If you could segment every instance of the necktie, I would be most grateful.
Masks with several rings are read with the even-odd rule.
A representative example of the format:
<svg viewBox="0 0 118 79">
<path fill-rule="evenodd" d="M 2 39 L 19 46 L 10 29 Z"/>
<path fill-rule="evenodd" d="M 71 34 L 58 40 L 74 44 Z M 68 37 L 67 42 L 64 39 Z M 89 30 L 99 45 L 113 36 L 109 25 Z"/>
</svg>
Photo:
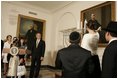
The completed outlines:
<svg viewBox="0 0 118 79">
<path fill-rule="evenodd" d="M 38 41 L 36 41 L 36 49 L 38 46 Z"/>
</svg>

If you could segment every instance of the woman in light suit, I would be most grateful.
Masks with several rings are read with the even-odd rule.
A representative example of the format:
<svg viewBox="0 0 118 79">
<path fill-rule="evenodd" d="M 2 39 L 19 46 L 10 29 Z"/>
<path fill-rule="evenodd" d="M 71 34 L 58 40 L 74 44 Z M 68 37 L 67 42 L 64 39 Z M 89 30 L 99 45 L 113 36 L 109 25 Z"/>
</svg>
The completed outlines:
<svg viewBox="0 0 118 79">
<path fill-rule="evenodd" d="M 97 54 L 97 51 L 99 39 L 99 34 L 100 33 L 96 32 L 95 27 L 95 23 L 93 22 L 88 22 L 87 25 L 87 29 L 88 33 L 84 35 L 81 43 L 81 47 L 82 47 L 90 51 L 91 51 L 92 58 L 94 65 L 94 71 L 92 75 L 90 76 L 96 78 L 100 77 L 101 71 L 100 67 L 99 58 Z"/>
</svg>

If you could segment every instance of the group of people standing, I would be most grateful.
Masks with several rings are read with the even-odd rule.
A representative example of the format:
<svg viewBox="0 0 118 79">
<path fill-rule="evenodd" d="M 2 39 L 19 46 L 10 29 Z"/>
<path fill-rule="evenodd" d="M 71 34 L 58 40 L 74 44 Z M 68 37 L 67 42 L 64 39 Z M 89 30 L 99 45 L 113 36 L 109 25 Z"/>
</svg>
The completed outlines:
<svg viewBox="0 0 118 79">
<path fill-rule="evenodd" d="M 24 49 L 28 49 L 27 48 L 24 38 L 20 38 L 19 41 L 17 37 L 14 37 L 12 41 L 12 36 L 10 35 L 9 34 L 6 38 L 5 43 L 4 41 L 4 45 L 1 46 L 3 46 L 3 50 L 6 49 L 10 49 L 12 47 L 18 47 L 20 50 L 20 48 Z M 12 56 L 10 53 L 6 52 L 3 51 L 2 54 L 2 58 L 4 65 L 4 75 L 6 78 L 7 74 L 7 73 L 9 69 L 8 70 L 9 66 L 9 63 L 10 59 Z M 19 61 L 20 61 L 19 65 L 26 65 L 24 64 L 26 56 L 27 55 L 20 55 L 19 53 L 18 57 L 19 55 Z M 1 43 L 2 43 L 2 42 L 1 41 Z"/>
<path fill-rule="evenodd" d="M 24 65 L 25 67 L 25 63 L 28 56 L 29 57 L 31 58 L 31 65 L 29 77 L 31 78 L 35 77 L 35 78 L 39 76 L 40 66 L 41 66 L 41 62 L 44 58 L 42 57 L 44 57 L 45 49 L 45 43 L 42 39 L 41 37 L 41 33 L 37 31 L 36 32 L 33 28 L 35 27 L 31 26 L 31 29 L 27 31 L 29 32 L 26 33 L 26 37 L 24 38 L 22 37 L 18 39 L 17 37 L 14 37 L 12 41 L 12 37 L 13 36 L 9 35 L 6 37 L 6 41 L 4 43 L 3 41 L 0 43 L 4 44 L 2 46 L 4 51 L 5 48 L 11 49 L 10 48 L 14 46 L 19 48 L 20 49 L 28 50 L 28 51 L 32 53 L 29 55 L 27 53 L 25 54 L 18 54 L 19 58 L 19 63 L 20 61 L 19 65 Z M 4 64 L 4 76 L 7 77 L 8 77 L 8 70 L 10 57 L 13 57 L 9 54 L 11 53 L 9 53 L 2 51 L 2 60 Z M 25 77 L 25 75 L 24 75 L 20 77 Z M 13 77 L 15 77 L 14 75 Z"/>
<path fill-rule="evenodd" d="M 106 28 L 102 30 L 106 31 L 105 36 L 106 40 L 109 42 L 105 50 L 104 51 L 102 59 L 102 69 L 100 66 L 99 58 L 97 52 L 98 45 L 99 39 L 99 34 L 97 30 L 96 29 L 96 25 L 95 21 L 90 21 L 85 25 L 87 25 L 87 29 L 88 33 L 84 34 L 84 35 L 81 41 L 81 35 L 77 32 L 76 31 L 71 33 L 69 37 L 70 43 L 72 44 L 66 48 L 64 48 L 58 51 L 56 61 L 55 60 L 56 67 L 57 69 L 61 69 L 62 71 L 62 76 L 60 77 L 69 78 L 102 78 L 116 78 L 117 76 L 117 22 L 113 21 L 112 21 L 108 24 L 107 28 Z"/>
<path fill-rule="evenodd" d="M 77 32 L 75 31 L 70 34 L 69 39 L 69 40 L 71 44 L 69 46 L 58 51 L 57 56 L 55 63 L 57 69 L 61 69 L 62 71 L 62 76 L 60 77 L 69 78 L 75 78 L 73 77 L 80 78 L 88 78 L 86 77 L 93 78 L 98 78 L 102 77 L 109 78 L 116 78 L 117 76 L 117 22 L 113 21 L 111 21 L 108 25 L 106 29 L 102 29 L 106 31 L 105 36 L 106 40 L 109 42 L 104 52 L 102 60 L 102 68 L 100 68 L 100 64 L 99 59 L 97 52 L 99 39 L 99 35 L 98 31 L 102 28 L 95 26 L 98 25 L 100 26 L 97 21 L 93 19 L 94 20 L 91 20 L 86 24 L 88 33 L 84 34 L 83 38 L 81 40 L 81 35 Z M 12 42 L 12 37 L 13 36 L 9 35 L 6 37 L 6 41 L 4 44 L 3 49 L 6 48 L 10 48 L 13 46 L 15 46 L 19 48 L 20 49 L 27 49 L 31 51 L 31 56 L 30 54 L 31 61 L 31 65 L 29 77 L 32 78 L 37 78 L 39 75 L 40 68 L 41 64 L 41 62 L 44 58 L 45 50 L 45 43 L 42 39 L 41 37 L 42 37 L 40 32 L 36 32 L 32 26 L 30 30 L 29 29 L 26 35 L 27 43 L 26 43 L 24 38 L 20 38 L 19 40 L 15 37 Z M 2 53 L 2 58 L 4 65 L 4 75 L 7 76 L 8 66 L 9 60 L 11 56 L 9 53 L 3 52 Z M 19 55 L 20 60 L 19 58 L 20 64 L 18 65 L 25 65 L 25 58 L 28 56 L 24 55 Z M 21 76 L 24 77 L 26 76 Z"/>
</svg>

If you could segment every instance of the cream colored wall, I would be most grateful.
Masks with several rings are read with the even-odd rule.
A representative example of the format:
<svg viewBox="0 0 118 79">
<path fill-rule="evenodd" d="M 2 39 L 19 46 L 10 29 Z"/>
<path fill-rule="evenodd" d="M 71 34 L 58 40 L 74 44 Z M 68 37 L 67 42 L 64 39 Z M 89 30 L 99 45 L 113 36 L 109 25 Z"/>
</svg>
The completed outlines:
<svg viewBox="0 0 118 79">
<path fill-rule="evenodd" d="M 86 9 L 91 7 L 105 2 L 106 1 L 75 1 L 77 2 L 72 2 L 72 3 L 66 6 L 60 10 L 54 13 L 53 16 L 53 25 L 55 29 L 55 30 L 52 31 L 54 32 L 53 36 L 55 36 L 55 45 L 53 47 L 55 52 L 51 52 L 53 53 L 52 58 L 54 54 L 55 57 L 57 53 L 57 50 L 61 49 L 62 47 L 63 49 L 63 33 L 60 32 L 60 31 L 68 29 L 73 28 L 81 29 L 80 23 L 80 19 L 81 15 L 80 15 L 82 10 Z M 98 54 L 100 51 L 100 59 L 102 54 L 103 54 L 104 48 L 100 49 L 97 50 L 99 51 Z M 54 63 L 53 61 L 53 65 L 55 65 Z"/>
<path fill-rule="evenodd" d="M 93 2 L 87 1 L 80 1 L 78 2 L 73 2 L 70 4 L 53 13 L 48 13 L 47 11 L 40 9 L 35 8 L 37 7 L 29 6 L 22 6 L 22 4 L 19 5 L 15 3 L 4 3 L 2 2 L 1 14 L 2 16 L 1 33 L 1 38 L 4 39 L 5 39 L 6 35 L 11 34 L 12 36 L 16 36 L 17 26 L 17 24 L 18 14 L 22 14 L 24 15 L 33 17 L 46 20 L 46 37 L 45 35 L 46 47 L 45 58 L 43 62 L 42 61 L 42 65 L 46 65 L 55 66 L 55 61 L 58 48 L 59 49 L 63 47 L 63 35 L 60 31 L 68 29 L 73 28 L 81 29 L 80 24 L 80 12 L 85 9 L 89 8 L 98 4 L 105 2 L 106 1 L 91 1 Z M 37 13 L 38 15 L 35 16 L 35 15 L 28 14 L 29 11 L 32 11 Z M 103 52 L 103 48 L 102 50 L 100 49 L 99 51 Z"/>
<path fill-rule="evenodd" d="M 63 41 L 61 39 L 59 40 L 60 36 L 59 37 L 60 33 L 59 31 L 63 30 L 61 29 L 65 29 L 74 28 L 81 29 L 80 24 L 80 19 L 81 15 L 80 14 L 82 10 L 86 9 L 91 7 L 102 3 L 106 1 L 75 1 L 77 2 L 73 2 L 69 5 L 54 13 L 53 18 L 53 20 L 54 26 L 56 30 L 54 31 L 55 33 L 54 32 L 55 35 L 53 36 L 57 36 L 55 38 L 55 47 L 54 45 L 55 49 L 57 49 L 62 46 L 58 46 L 58 43 L 59 43 L 63 44 L 61 42 Z M 63 16 L 67 16 L 68 14 L 68 18 L 67 18 Z M 57 41 L 61 41 L 59 42 Z"/>
<path fill-rule="evenodd" d="M 51 46 L 52 48 L 51 44 L 52 45 L 51 43 L 52 39 L 51 34 L 53 29 L 51 28 L 53 28 L 52 25 L 52 15 L 49 13 L 43 10 L 38 9 L 35 7 L 27 5 L 20 4 L 16 2 L 17 3 L 7 2 L 2 2 L 1 5 L 2 5 L 1 8 L 1 20 L 2 18 L 1 23 L 1 39 L 5 40 L 3 39 L 5 39 L 7 35 L 12 35 L 13 37 L 16 36 L 17 28 L 18 14 L 20 14 L 33 17 L 41 19 L 46 20 L 46 31 L 45 35 L 46 34 L 45 38 L 46 46 L 45 58 L 43 62 L 42 61 L 42 65 L 46 65 L 48 64 L 50 65 L 49 61 L 50 62 L 48 57 L 49 57 L 51 49 L 52 49 Z M 29 11 L 35 12 L 38 14 L 36 15 L 32 15 L 28 13 Z"/>
</svg>

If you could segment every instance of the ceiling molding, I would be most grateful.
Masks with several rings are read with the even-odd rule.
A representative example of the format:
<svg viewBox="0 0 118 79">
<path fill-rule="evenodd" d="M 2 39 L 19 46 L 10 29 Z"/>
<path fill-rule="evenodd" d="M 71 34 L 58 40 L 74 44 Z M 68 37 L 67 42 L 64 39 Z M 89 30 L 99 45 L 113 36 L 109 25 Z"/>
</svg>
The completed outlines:
<svg viewBox="0 0 118 79">
<path fill-rule="evenodd" d="M 28 8 L 35 8 L 35 9 L 38 9 L 39 11 L 42 11 L 47 13 L 53 13 L 60 10 L 65 7 L 72 3 L 73 1 L 10 1 L 10 3 L 13 3 L 13 4 L 20 5 L 21 7 L 24 6 L 24 7 L 28 7 Z M 22 5 L 22 6 L 21 5 Z"/>
<path fill-rule="evenodd" d="M 1 1 L 5 3 L 11 4 L 25 8 L 24 7 L 31 9 L 34 9 L 36 12 L 37 10 L 45 13 L 51 13 L 51 12 L 40 7 L 38 7 L 28 4 L 22 2 L 16 1 Z"/>
<path fill-rule="evenodd" d="M 60 10 L 65 7 L 73 3 L 73 1 L 70 1 L 70 2 L 63 6 L 59 8 L 57 8 L 57 9 L 52 11 L 52 13 L 53 13 Z"/>
</svg>

